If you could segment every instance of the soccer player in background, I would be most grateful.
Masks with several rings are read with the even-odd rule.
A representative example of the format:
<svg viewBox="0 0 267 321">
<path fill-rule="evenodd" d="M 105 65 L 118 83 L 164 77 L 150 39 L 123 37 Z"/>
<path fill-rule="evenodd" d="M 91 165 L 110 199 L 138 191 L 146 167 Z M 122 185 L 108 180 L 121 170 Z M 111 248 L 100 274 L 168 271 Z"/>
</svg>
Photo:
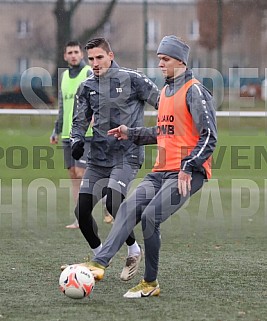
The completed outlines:
<svg viewBox="0 0 267 321">
<path fill-rule="evenodd" d="M 61 78 L 58 102 L 59 111 L 53 132 L 50 138 L 50 144 L 58 144 L 60 133 L 61 136 L 64 154 L 64 162 L 72 182 L 72 190 L 75 203 L 77 203 L 80 184 L 83 175 L 85 171 L 86 163 L 86 152 L 82 158 L 77 162 L 71 155 L 70 133 L 74 109 L 75 95 L 80 84 L 84 80 L 91 74 L 91 68 L 87 65 L 83 59 L 84 56 L 81 44 L 77 41 L 69 41 L 64 48 L 64 59 L 68 65 L 68 69 L 64 71 Z M 90 141 L 92 133 L 92 129 L 90 127 L 86 134 L 85 144 L 85 148 L 88 152 L 90 145 Z M 74 223 L 66 226 L 66 228 L 80 228 L 77 219 L 75 219 Z"/>
<path fill-rule="evenodd" d="M 217 137 L 216 119 L 213 99 L 209 91 L 195 79 L 191 70 L 187 69 L 188 58 L 190 49 L 183 41 L 175 36 L 171 35 L 163 38 L 158 48 L 157 53 L 159 60 L 159 66 L 166 80 L 166 84 L 161 93 L 159 105 L 157 126 L 152 128 L 137 127 L 133 128 L 123 125 L 108 131 L 109 134 L 121 141 L 133 142 L 138 145 L 157 143 L 158 153 L 156 161 L 151 173 L 148 174 L 121 206 L 118 212 L 112 228 L 100 252 L 86 265 L 98 280 L 103 278 L 105 269 L 111 259 L 118 251 L 132 229 L 140 222 L 144 238 L 145 264 L 144 277 L 138 285 L 130 289 L 124 294 L 124 298 L 138 298 L 152 296 L 157 296 L 161 293 L 157 278 L 158 274 L 159 253 L 161 244 L 160 229 L 160 224 L 164 222 L 182 206 L 188 198 L 199 190 L 205 181 L 211 177 L 211 156 L 215 148 Z"/>
</svg>

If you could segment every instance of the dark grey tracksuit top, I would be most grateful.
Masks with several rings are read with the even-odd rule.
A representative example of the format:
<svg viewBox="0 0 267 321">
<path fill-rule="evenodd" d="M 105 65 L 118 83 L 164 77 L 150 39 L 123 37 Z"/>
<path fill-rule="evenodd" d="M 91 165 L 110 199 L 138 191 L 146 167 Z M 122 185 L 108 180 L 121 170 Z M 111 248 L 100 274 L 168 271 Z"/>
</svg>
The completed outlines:
<svg viewBox="0 0 267 321">
<path fill-rule="evenodd" d="M 205 173 L 205 171 L 202 165 L 209 157 L 215 149 L 217 138 L 216 113 L 214 107 L 214 101 L 210 92 L 201 84 L 194 84 L 188 90 L 186 96 L 186 102 L 188 109 L 192 116 L 193 121 L 199 133 L 200 137 L 197 144 L 190 154 L 183 159 L 181 163 L 181 169 L 187 173 L 191 173 L 195 170 Z M 157 144 L 157 126 L 154 127 L 146 128 L 145 127 L 133 128 L 128 129 L 129 140 L 133 141 L 136 144 L 140 145 L 153 144 Z M 176 78 L 167 80 L 166 81 L 167 86 L 166 91 L 166 96 L 171 96 L 184 85 L 184 83 L 193 78 L 194 78 L 193 74 L 191 70 L 186 70 L 186 72 Z"/>
<path fill-rule="evenodd" d="M 71 133 L 71 140 L 73 145 L 77 141 L 84 141 L 84 136 L 93 116 L 94 117 L 93 132 L 93 136 L 91 140 L 91 149 L 88 155 L 88 162 L 92 164 L 100 166 L 111 167 L 119 163 L 127 162 L 131 164 L 140 166 L 144 159 L 144 153 L 143 146 L 138 146 L 131 141 L 119 141 L 112 136 L 107 136 L 107 131 L 124 123 L 128 127 L 138 127 L 144 125 L 144 107 L 146 102 L 157 108 L 159 93 L 157 86 L 152 82 L 142 73 L 126 68 L 121 68 L 113 61 L 110 68 L 104 75 L 97 77 L 93 74 L 82 83 L 78 91 L 77 98 L 77 105 L 76 114 L 74 115 Z"/>
</svg>

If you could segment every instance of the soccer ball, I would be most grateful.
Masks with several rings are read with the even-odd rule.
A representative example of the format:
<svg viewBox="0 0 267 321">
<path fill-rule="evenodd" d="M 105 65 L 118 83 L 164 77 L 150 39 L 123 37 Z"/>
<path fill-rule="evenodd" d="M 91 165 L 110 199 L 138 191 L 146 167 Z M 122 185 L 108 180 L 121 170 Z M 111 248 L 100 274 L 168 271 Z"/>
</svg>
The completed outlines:
<svg viewBox="0 0 267 321">
<path fill-rule="evenodd" d="M 59 280 L 59 285 L 60 289 L 64 294 L 70 298 L 75 299 L 81 299 L 90 296 L 93 290 L 95 283 L 94 277 L 89 269 L 84 266 L 75 265 L 71 265 L 62 271 Z"/>
</svg>

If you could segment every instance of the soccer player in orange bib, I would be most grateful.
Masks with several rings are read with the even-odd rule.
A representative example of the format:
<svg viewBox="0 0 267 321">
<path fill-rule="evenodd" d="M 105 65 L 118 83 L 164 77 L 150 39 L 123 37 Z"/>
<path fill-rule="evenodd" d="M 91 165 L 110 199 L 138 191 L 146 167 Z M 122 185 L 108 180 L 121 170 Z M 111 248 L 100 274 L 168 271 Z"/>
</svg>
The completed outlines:
<svg viewBox="0 0 267 321">
<path fill-rule="evenodd" d="M 108 135 L 113 135 L 119 140 L 128 139 L 138 145 L 157 143 L 158 153 L 156 161 L 151 173 L 147 175 L 125 202 L 121 205 L 112 228 L 101 250 L 88 265 L 96 279 L 102 279 L 109 261 L 120 248 L 135 225 L 141 222 L 144 240 L 145 256 L 145 267 L 144 276 L 140 283 L 124 294 L 125 298 L 137 298 L 160 295 L 160 287 L 157 279 L 158 273 L 159 253 L 161 244 L 160 229 L 160 224 L 166 220 L 180 208 L 190 196 L 197 192 L 203 185 L 204 181 L 211 177 L 211 156 L 216 146 L 217 138 L 216 118 L 213 99 L 211 94 L 193 75 L 192 71 L 187 68 L 189 52 L 189 46 L 176 36 L 170 35 L 163 38 L 156 53 L 159 59 L 159 66 L 166 80 L 166 84 L 161 93 L 159 106 L 157 126 L 150 128 L 139 127 L 135 128 L 129 128 L 123 125 L 108 131 Z"/>
</svg>

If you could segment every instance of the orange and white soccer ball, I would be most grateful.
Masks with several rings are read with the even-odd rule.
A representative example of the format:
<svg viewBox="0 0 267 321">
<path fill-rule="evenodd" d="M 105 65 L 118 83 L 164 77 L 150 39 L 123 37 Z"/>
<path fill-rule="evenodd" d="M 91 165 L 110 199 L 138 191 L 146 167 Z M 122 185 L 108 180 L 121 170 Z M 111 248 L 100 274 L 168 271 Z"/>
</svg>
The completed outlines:
<svg viewBox="0 0 267 321">
<path fill-rule="evenodd" d="M 81 299 L 85 297 L 89 297 L 93 290 L 95 283 L 94 277 L 89 269 L 83 266 L 75 265 L 71 265 L 62 271 L 59 280 L 59 285 L 60 289 L 64 294 L 70 298 L 75 299 Z"/>
</svg>

